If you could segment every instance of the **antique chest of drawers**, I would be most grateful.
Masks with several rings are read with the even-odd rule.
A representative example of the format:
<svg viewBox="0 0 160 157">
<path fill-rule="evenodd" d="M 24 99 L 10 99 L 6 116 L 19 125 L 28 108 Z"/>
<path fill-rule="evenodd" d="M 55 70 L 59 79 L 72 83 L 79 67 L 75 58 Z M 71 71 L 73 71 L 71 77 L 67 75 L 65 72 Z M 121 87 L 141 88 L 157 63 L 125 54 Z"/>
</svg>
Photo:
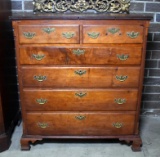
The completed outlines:
<svg viewBox="0 0 160 157">
<path fill-rule="evenodd" d="M 34 15 L 30 17 L 26 16 L 21 16 L 13 17 L 13 24 L 16 48 L 18 72 L 20 94 L 23 122 L 23 134 L 21 140 L 21 146 L 22 150 L 30 148 L 29 143 L 46 138 L 70 138 L 75 139 L 79 138 L 86 139 L 115 138 L 129 142 L 132 142 L 132 149 L 136 151 L 140 150 L 141 142 L 139 134 L 139 118 L 143 77 L 144 73 L 144 64 L 146 45 L 146 39 L 150 17 L 142 16 L 122 15 L 112 16 L 108 15 L 84 16 L 66 15 L 61 16 L 42 17 Z"/>
</svg>

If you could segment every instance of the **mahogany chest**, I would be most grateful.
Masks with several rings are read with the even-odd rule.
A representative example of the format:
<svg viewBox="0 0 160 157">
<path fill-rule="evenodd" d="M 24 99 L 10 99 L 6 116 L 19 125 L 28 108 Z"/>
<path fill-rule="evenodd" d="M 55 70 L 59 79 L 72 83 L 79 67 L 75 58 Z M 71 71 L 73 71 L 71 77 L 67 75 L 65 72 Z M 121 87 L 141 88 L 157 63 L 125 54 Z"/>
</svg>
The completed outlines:
<svg viewBox="0 0 160 157">
<path fill-rule="evenodd" d="M 30 149 L 29 142 L 33 142 L 47 138 L 97 139 L 102 138 L 107 139 L 114 138 L 132 143 L 132 149 L 136 151 L 140 150 L 141 142 L 139 134 L 139 118 L 143 80 L 146 45 L 146 41 L 150 17 L 134 15 L 119 15 L 115 16 L 107 15 L 73 15 L 65 15 L 61 16 L 42 17 L 35 15 L 31 17 L 25 16 L 13 17 L 13 25 L 15 38 L 18 72 L 20 94 L 23 122 L 23 134 L 21 140 L 21 150 Z"/>
</svg>

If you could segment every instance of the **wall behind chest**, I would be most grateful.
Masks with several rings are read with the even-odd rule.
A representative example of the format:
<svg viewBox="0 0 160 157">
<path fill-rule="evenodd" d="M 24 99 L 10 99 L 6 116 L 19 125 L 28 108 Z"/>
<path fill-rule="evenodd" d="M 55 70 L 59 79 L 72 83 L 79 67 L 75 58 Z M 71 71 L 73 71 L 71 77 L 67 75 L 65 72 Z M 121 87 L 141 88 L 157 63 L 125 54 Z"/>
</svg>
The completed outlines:
<svg viewBox="0 0 160 157">
<path fill-rule="evenodd" d="M 148 38 L 147 49 L 146 61 L 145 72 L 144 88 L 143 92 L 142 105 L 142 112 L 144 113 L 148 113 L 152 111 L 153 109 L 154 113 L 152 114 L 158 114 L 158 112 L 160 116 L 160 96 L 159 98 L 160 90 L 160 1 L 158 0 L 131 0 L 131 4 L 130 11 L 132 13 L 141 13 L 153 16 L 153 20 L 152 20 L 150 25 Z M 30 0 L 12 0 L 12 12 L 19 12 L 23 11 L 32 12 L 33 8 L 32 1 Z"/>
</svg>

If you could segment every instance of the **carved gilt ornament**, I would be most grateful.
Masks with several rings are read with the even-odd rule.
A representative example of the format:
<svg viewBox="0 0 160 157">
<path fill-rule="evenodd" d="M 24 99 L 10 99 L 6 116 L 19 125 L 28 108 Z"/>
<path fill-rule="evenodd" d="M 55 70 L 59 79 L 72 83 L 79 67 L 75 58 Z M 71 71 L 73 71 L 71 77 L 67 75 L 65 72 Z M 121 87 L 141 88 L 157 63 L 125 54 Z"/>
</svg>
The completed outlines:
<svg viewBox="0 0 160 157">
<path fill-rule="evenodd" d="M 68 11 L 75 12 L 81 12 L 89 10 L 94 10 L 98 12 L 118 13 L 125 13 L 123 12 L 129 13 L 130 0 L 35 0 L 33 1 L 34 9 L 34 13 L 39 12 L 54 12 L 52 13 L 59 12 L 64 12 Z"/>
</svg>

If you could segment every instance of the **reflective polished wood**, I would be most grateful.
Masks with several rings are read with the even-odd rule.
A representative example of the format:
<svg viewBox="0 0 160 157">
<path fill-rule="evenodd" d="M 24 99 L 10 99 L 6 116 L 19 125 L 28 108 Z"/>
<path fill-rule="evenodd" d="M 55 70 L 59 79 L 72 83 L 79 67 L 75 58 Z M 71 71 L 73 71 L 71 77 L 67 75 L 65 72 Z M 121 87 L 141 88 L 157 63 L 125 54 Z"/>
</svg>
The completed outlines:
<svg viewBox="0 0 160 157">
<path fill-rule="evenodd" d="M 61 139 L 66 138 L 97 139 L 101 138 L 108 139 L 118 139 L 122 141 L 132 142 L 132 150 L 139 151 L 142 143 L 139 134 L 139 117 L 141 100 L 142 86 L 144 71 L 144 65 L 146 41 L 150 17 L 139 16 L 123 15 L 112 16 L 90 15 L 68 16 L 64 14 L 62 17 L 38 15 L 30 16 L 25 15 L 23 16 L 12 17 L 13 21 L 13 25 L 16 42 L 16 50 L 21 102 L 23 121 L 23 134 L 21 140 L 21 150 L 29 150 L 30 147 L 29 142 L 33 142 L 46 138 Z M 64 39 L 62 26 L 66 29 L 68 38 Z M 31 32 L 36 34 L 27 34 L 32 37 L 25 37 L 23 32 Z M 43 28 L 47 28 L 50 33 L 44 33 Z M 54 32 L 50 32 L 50 28 L 55 28 Z"/>
</svg>

